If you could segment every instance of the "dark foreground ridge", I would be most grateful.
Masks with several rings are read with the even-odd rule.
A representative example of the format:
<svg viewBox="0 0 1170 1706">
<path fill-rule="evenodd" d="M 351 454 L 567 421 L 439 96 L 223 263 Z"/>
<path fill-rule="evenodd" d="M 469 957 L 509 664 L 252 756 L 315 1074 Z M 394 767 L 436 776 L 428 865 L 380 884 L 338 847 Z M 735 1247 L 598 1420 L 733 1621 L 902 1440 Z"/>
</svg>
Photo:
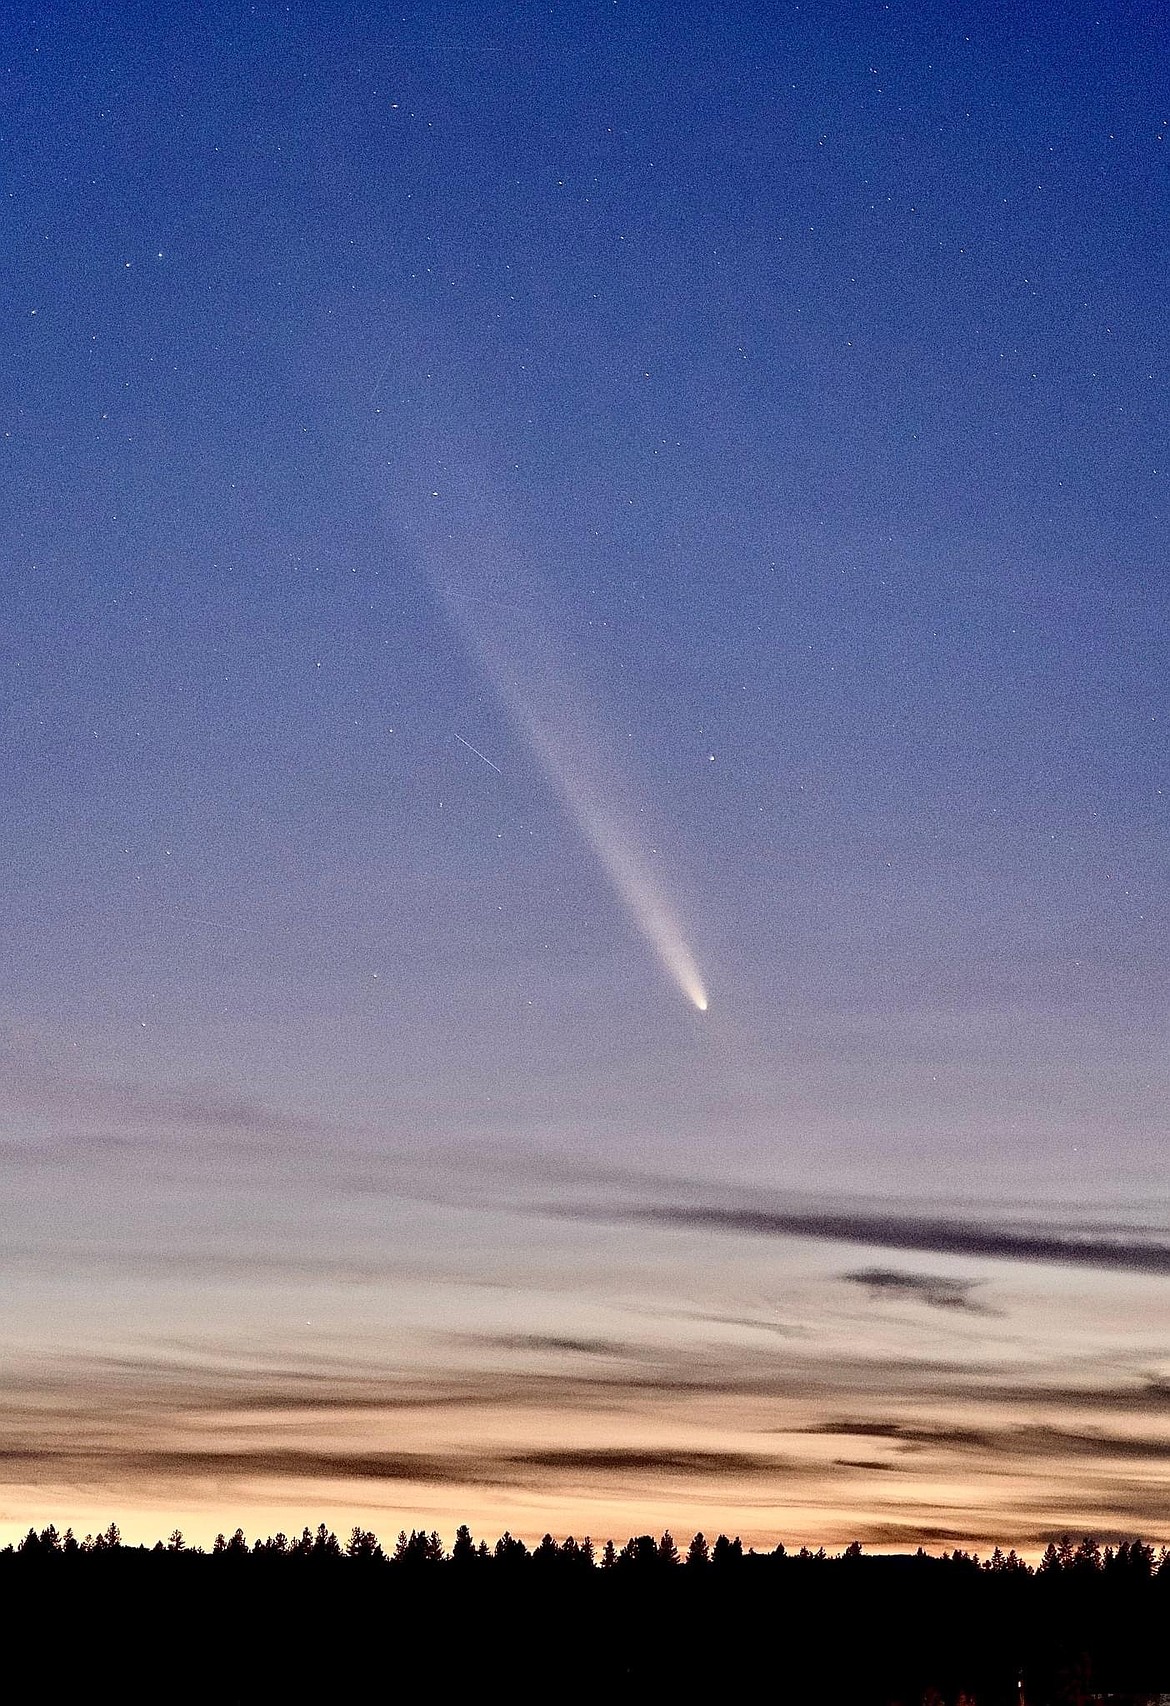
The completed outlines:
<svg viewBox="0 0 1170 1706">
<path fill-rule="evenodd" d="M 389 1557 L 373 1534 L 356 1527 L 344 1547 L 323 1525 L 295 1540 L 219 1536 L 211 1553 L 186 1546 L 179 1532 L 152 1548 L 124 1546 L 116 1527 L 81 1542 L 51 1527 L 0 1553 L 8 1692 L 34 1687 L 41 1698 L 248 1702 L 353 1696 L 388 1702 L 409 1689 L 445 1696 L 506 1689 L 513 1699 L 595 1700 L 722 1699 L 748 1689 L 770 1701 L 858 1706 L 1076 1706 L 1170 1700 L 1170 1554 L 1136 1541 L 1102 1549 L 1093 1541 L 1053 1543 L 1035 1571 L 1010 1553 L 866 1556 L 857 1543 L 840 1553 L 745 1553 L 738 1540 L 694 1538 L 684 1559 L 669 1535 L 633 1537 L 623 1548 L 547 1537 L 533 1550 L 506 1534 L 491 1547 L 461 1528 L 449 1555 L 437 1534 L 403 1533 Z"/>
</svg>

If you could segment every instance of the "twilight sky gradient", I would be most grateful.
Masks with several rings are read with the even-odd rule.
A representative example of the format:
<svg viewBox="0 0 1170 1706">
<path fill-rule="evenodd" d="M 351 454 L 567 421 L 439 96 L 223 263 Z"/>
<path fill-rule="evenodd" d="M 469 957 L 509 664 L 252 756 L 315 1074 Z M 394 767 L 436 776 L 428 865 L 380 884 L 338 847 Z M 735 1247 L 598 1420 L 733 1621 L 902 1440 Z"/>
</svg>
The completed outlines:
<svg viewBox="0 0 1170 1706">
<path fill-rule="evenodd" d="M 0 670 L 3 676 L 0 1539 L 47 1520 L 141 1536 L 330 1524 L 522 1533 L 741 1532 L 746 1542 L 1036 1545 L 1062 1528 L 1170 1540 L 1170 1191 L 1167 1180 L 1167 33 L 1153 7 L 835 0 L 715 6 L 596 0 L 559 4 L 93 5 L 5 5 L 0 68 Z"/>
</svg>

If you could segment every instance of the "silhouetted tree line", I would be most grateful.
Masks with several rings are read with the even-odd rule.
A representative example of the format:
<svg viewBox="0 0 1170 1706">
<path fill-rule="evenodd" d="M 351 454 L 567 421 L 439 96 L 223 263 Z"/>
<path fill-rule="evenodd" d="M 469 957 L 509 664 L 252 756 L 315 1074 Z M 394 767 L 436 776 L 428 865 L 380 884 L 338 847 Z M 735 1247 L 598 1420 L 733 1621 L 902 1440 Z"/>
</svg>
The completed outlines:
<svg viewBox="0 0 1170 1706">
<path fill-rule="evenodd" d="M 740 1538 L 720 1533 L 712 1544 L 698 1531 L 682 1555 L 672 1534 L 633 1536 L 619 1549 L 607 1538 L 599 1553 L 590 1535 L 578 1541 L 571 1535 L 559 1542 L 548 1532 L 533 1549 L 507 1531 L 491 1545 L 482 1538 L 477 1544 L 467 1525 L 460 1525 L 449 1553 L 437 1531 L 401 1531 L 388 1554 L 375 1533 L 355 1526 L 344 1544 L 324 1523 L 292 1539 L 281 1533 L 249 1543 L 241 1527 L 228 1537 L 219 1532 L 210 1550 L 211 1557 L 311 1559 L 317 1561 L 351 1560 L 416 1568 L 437 1565 L 464 1566 L 490 1564 L 564 1570 L 603 1569 L 723 1568 L 751 1561 L 754 1566 L 781 1561 L 803 1565 L 855 1563 L 863 1557 L 863 1543 L 854 1540 L 838 1554 L 803 1547 L 790 1554 L 782 1542 L 767 1552 L 745 1551 Z M 971 1571 L 1047 1576 L 1100 1577 L 1120 1581 L 1170 1580 L 1170 1547 L 1155 1548 L 1140 1539 L 1102 1546 L 1092 1535 L 1077 1541 L 1068 1535 L 1049 1544 L 1035 1569 L 1012 1549 L 1005 1552 L 998 1546 L 985 1558 L 958 1548 L 935 1556 L 919 1547 L 915 1559 Z M 188 1545 L 180 1529 L 152 1547 L 125 1548 L 118 1525 L 112 1522 L 106 1530 L 78 1541 L 71 1528 L 30 1528 L 22 1540 L 0 1550 L 0 1558 L 80 1557 L 131 1550 L 141 1553 L 205 1556 L 204 1548 Z"/>
<path fill-rule="evenodd" d="M 1109 1698 L 1117 1706 L 1170 1688 L 1170 1553 L 1137 1539 L 1103 1546 L 1091 1538 L 1054 1540 L 1034 1568 L 1011 1551 L 869 1556 L 857 1541 L 840 1552 L 745 1549 L 739 1538 L 694 1536 L 684 1550 L 669 1532 L 597 1544 L 588 1536 L 528 1544 L 506 1532 L 490 1545 L 461 1525 L 449 1550 L 436 1532 L 402 1531 L 390 1547 L 358 1525 L 344 1542 L 325 1525 L 250 1541 L 239 1527 L 203 1551 L 177 1531 L 152 1546 L 127 1546 L 116 1524 L 80 1539 L 51 1525 L 0 1551 L 0 1610 L 7 1633 L 6 1666 L 16 1678 L 27 1659 L 31 1683 L 48 1653 L 59 1668 L 73 1655 L 119 1652 L 118 1699 L 253 1701 L 312 1697 L 338 1677 L 382 1700 L 408 1687 L 432 1692 L 456 1657 L 464 1681 L 507 1684 L 521 1699 L 554 1690 L 561 1700 L 645 1698 L 648 1694 L 765 1690 L 770 1701 L 857 1706 L 1056 1706 Z M 75 1687 L 63 1673 L 50 1697 L 63 1698 Z"/>
</svg>

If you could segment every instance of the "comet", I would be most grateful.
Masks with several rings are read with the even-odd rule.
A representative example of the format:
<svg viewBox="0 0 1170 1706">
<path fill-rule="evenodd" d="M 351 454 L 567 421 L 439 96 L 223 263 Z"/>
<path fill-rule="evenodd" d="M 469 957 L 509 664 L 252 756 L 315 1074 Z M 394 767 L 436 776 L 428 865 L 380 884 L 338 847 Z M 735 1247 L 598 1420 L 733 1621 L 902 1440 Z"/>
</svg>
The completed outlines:
<svg viewBox="0 0 1170 1706">
<path fill-rule="evenodd" d="M 604 744 L 588 734 L 583 695 L 559 654 L 556 627 L 539 614 L 548 597 L 498 598 L 495 580 L 488 582 L 481 565 L 491 563 L 494 572 L 514 561 L 516 553 L 486 523 L 484 486 L 473 489 L 466 480 L 451 496 L 436 482 L 426 481 L 430 497 L 438 502 L 426 510 L 443 532 L 424 528 L 433 588 L 466 649 L 477 660 L 504 703 L 513 722 L 597 860 L 608 883 L 638 933 L 687 1002 L 700 1014 L 708 1011 L 708 991 L 681 922 L 636 838 L 610 803 L 622 792 L 616 759 L 599 768 L 597 755 Z M 540 591 L 538 576 L 525 572 L 526 592 Z M 498 767 L 462 737 L 455 738 L 497 771 Z"/>
<path fill-rule="evenodd" d="M 708 993 L 681 925 L 630 839 L 593 799 L 586 786 L 548 734 L 517 699 L 513 688 L 507 696 L 526 740 L 596 856 L 606 877 L 640 933 L 685 998 L 701 1013 L 708 1010 Z"/>
</svg>

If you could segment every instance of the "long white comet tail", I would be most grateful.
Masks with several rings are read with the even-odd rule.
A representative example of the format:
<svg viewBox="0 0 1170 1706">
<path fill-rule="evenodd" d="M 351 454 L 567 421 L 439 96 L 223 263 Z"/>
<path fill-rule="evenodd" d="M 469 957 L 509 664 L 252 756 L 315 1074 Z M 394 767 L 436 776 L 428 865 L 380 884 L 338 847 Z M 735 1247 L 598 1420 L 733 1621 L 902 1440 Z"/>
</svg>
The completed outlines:
<svg viewBox="0 0 1170 1706">
<path fill-rule="evenodd" d="M 700 1012 L 708 1011 L 708 994 L 681 926 L 626 838 L 592 800 L 514 689 L 508 695 L 530 743 L 595 852 L 616 893 L 625 904 L 638 929 L 682 994 Z"/>
<path fill-rule="evenodd" d="M 651 882 L 636 856 L 602 814 L 587 801 L 578 797 L 576 814 L 615 889 L 628 906 L 635 923 L 680 991 L 701 1012 L 707 1011 L 708 997 L 700 973 L 677 920 Z"/>
<path fill-rule="evenodd" d="M 574 766 L 559 747 L 550 730 L 548 717 L 540 714 L 504 648 L 485 623 L 472 618 L 457 596 L 442 588 L 437 588 L 457 629 L 489 674 L 519 729 L 595 853 L 613 889 L 674 984 L 699 1013 L 708 1011 L 708 993 L 682 928 L 629 839 L 596 804 Z M 509 611 L 509 640 L 527 644 L 539 656 L 547 656 L 551 648 L 540 642 L 538 626 L 521 611 Z"/>
</svg>

